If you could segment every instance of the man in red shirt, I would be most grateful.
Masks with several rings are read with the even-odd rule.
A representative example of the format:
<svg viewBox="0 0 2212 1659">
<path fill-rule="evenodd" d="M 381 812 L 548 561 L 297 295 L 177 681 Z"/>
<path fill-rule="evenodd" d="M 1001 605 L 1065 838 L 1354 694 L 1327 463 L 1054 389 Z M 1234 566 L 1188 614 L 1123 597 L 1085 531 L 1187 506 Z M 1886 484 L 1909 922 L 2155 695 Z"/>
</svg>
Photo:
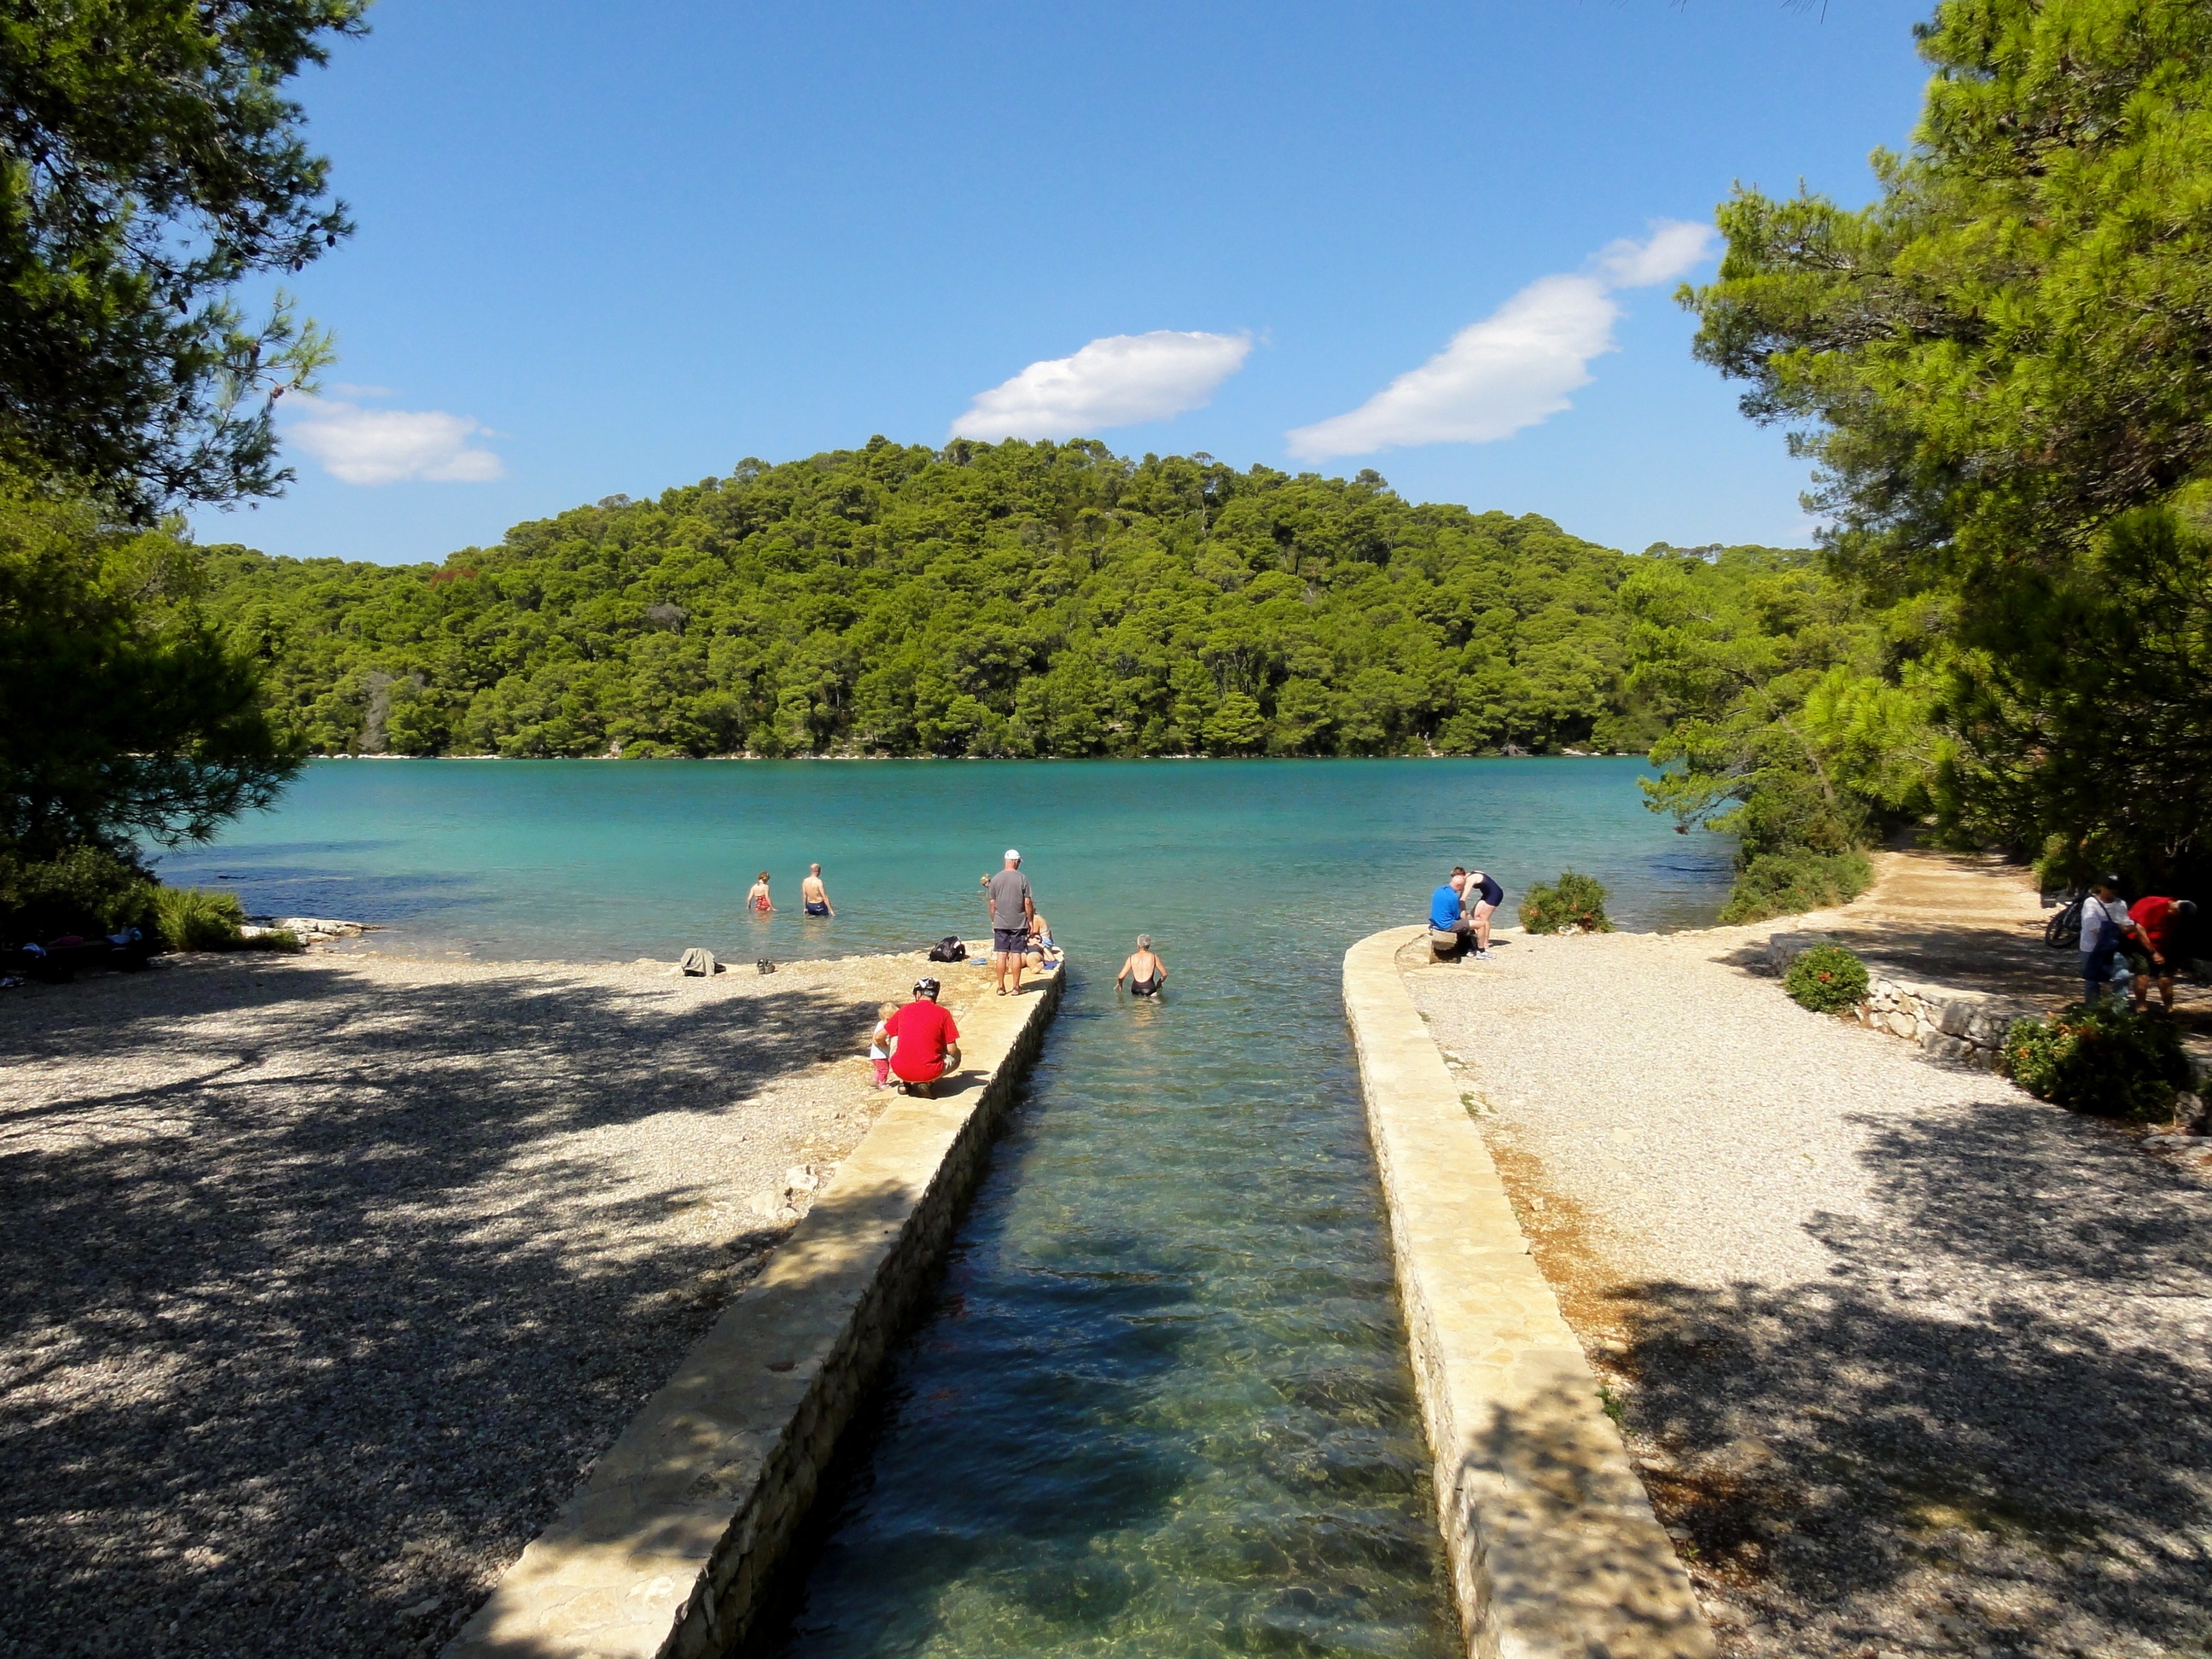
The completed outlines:
<svg viewBox="0 0 2212 1659">
<path fill-rule="evenodd" d="M 2175 937 L 2177 924 L 2185 927 L 2197 908 L 2192 902 L 2159 896 L 2145 896 L 2129 906 L 2130 930 L 2150 957 L 2148 970 L 2136 974 L 2133 983 L 2134 1006 L 2139 1013 L 2147 1008 L 2150 980 L 2156 979 L 2164 1011 L 2171 1014 L 2174 1004 L 2173 972 L 2169 946 L 2180 944 Z"/>
<path fill-rule="evenodd" d="M 934 1098 L 936 1082 L 960 1065 L 957 1027 L 950 1013 L 936 1002 L 941 988 L 937 979 L 924 977 L 914 988 L 915 999 L 885 1021 L 885 1031 L 893 1040 L 890 1069 L 902 1083 L 903 1092 Z"/>
</svg>

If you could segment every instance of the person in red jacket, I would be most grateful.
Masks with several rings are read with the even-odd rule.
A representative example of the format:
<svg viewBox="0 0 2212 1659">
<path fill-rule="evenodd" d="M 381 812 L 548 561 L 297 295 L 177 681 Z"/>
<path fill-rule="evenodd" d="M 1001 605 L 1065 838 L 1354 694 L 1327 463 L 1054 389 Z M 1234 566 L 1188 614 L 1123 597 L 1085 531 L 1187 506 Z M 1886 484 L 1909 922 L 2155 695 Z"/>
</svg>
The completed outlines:
<svg viewBox="0 0 2212 1659">
<path fill-rule="evenodd" d="M 950 1012 L 937 1003 L 941 986 L 935 978 L 923 977 L 914 987 L 915 999 L 884 1022 L 884 1030 L 893 1042 L 890 1067 L 906 1093 L 934 1098 L 937 1082 L 960 1064 L 957 1027 Z"/>
<path fill-rule="evenodd" d="M 2171 1013 L 2174 1004 L 2174 980 L 2171 949 L 2179 945 L 2179 932 L 2195 914 L 2194 902 L 2156 895 L 2141 897 L 2129 907 L 2130 931 L 2148 957 L 2148 969 L 2135 975 L 2133 983 L 2134 1007 L 2139 1013 L 2147 1008 L 2150 981 L 2155 978 L 2165 1012 Z"/>
</svg>

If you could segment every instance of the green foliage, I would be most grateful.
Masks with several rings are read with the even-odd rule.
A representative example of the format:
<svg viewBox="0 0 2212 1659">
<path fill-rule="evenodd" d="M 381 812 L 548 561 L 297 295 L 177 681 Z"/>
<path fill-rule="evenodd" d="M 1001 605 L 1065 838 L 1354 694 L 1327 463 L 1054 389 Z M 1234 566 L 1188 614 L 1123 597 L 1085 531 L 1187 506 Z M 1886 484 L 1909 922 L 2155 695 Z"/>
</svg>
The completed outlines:
<svg viewBox="0 0 2212 1659">
<path fill-rule="evenodd" d="M 1842 945 L 1814 945 L 1800 953 L 1787 968 L 1783 983 L 1785 993 L 1802 1006 L 1816 1012 L 1836 1013 L 1855 1006 L 1867 996 L 1869 975 L 1861 958 Z"/>
<path fill-rule="evenodd" d="M 2002 605 L 2013 649 L 1983 653 L 1954 678 L 1949 715 L 1961 738 L 1947 769 L 1946 815 L 1961 840 L 2008 842 L 2043 851 L 2051 871 L 2075 884 L 2095 868 L 2117 866 L 2142 888 L 2172 890 L 2212 879 L 2212 849 L 2203 840 L 2212 810 L 2212 538 L 2183 511 L 2148 507 L 2120 517 L 2081 558 L 2063 571 L 2022 573 Z M 2189 510 L 2212 518 L 2212 491 Z"/>
<path fill-rule="evenodd" d="M 2171 1020 L 2136 1013 L 2117 999 L 2074 1005 L 2039 1020 L 2015 1020 L 2003 1044 L 1999 1069 L 2037 1097 L 2091 1115 L 2148 1122 L 2166 1121 L 2173 1113 L 2176 1094 L 2191 1083 L 2191 1067 Z"/>
<path fill-rule="evenodd" d="M 1119 459 L 1097 442 L 899 447 L 878 437 L 863 447 L 773 466 L 757 462 L 644 502 L 618 497 L 512 529 L 499 546 L 456 553 L 441 567 L 385 567 L 215 550 L 210 605 L 237 647 L 266 661 L 276 696 L 321 753 L 592 755 L 1395 755 L 1604 746 L 1627 730 L 1619 697 L 1627 649 L 1617 592 L 1639 562 L 1565 535 L 1545 520 L 1404 502 L 1371 472 L 1351 482 L 1229 468 L 1200 458 Z"/>
<path fill-rule="evenodd" d="M 1519 908 L 1519 918 L 1524 928 L 1531 933 L 1554 933 L 1571 929 L 1589 933 L 1606 933 L 1614 930 L 1605 912 L 1606 890 L 1596 878 L 1569 870 L 1562 872 L 1555 884 L 1531 886 Z"/>
<path fill-rule="evenodd" d="M 1907 653 L 1927 628 L 1924 609 L 1906 606 L 1883 617 L 1871 613 L 1808 552 L 1746 547 L 1686 555 L 1656 548 L 1620 590 L 1630 618 L 1630 697 L 1667 726 L 1650 757 L 1666 771 L 1643 784 L 1653 810 L 1671 812 L 1684 830 L 1698 825 L 1737 836 L 1739 877 L 1727 915 L 1747 921 L 1839 901 L 1866 885 L 1865 861 L 1855 853 L 1875 830 L 1926 811 L 1944 744 L 1932 724 L 1926 676 Z"/>
<path fill-rule="evenodd" d="M 228 816 L 269 803 L 297 766 L 296 747 L 269 719 L 256 663 L 230 645 L 199 613 L 199 554 L 169 531 L 134 532 L 113 526 L 87 506 L 0 497 L 0 849 L 34 864 L 64 858 L 76 847 L 124 854 L 137 836 L 165 842 L 205 837 Z"/>
<path fill-rule="evenodd" d="M 1735 925 L 1841 905 L 1859 896 L 1873 881 L 1872 862 L 1860 851 L 1824 854 L 1797 848 L 1759 854 L 1741 867 L 1719 919 L 1724 925 Z"/>
<path fill-rule="evenodd" d="M 324 37 L 360 33 L 366 0 L 225 0 L 222 4 L 11 4 L 0 17 L 0 281 L 9 325 L 0 332 L 0 466 L 69 491 L 96 493 L 145 519 L 163 502 L 226 501 L 273 493 L 289 474 L 275 471 L 269 406 L 276 390 L 302 383 L 328 353 L 279 295 L 265 321 L 250 325 L 230 295 L 241 277 L 299 270 L 349 230 L 342 206 L 325 204 L 326 167 L 300 139 L 300 110 L 279 89 L 305 64 L 324 61 Z"/>
<path fill-rule="evenodd" d="M 1698 356 L 1751 385 L 1742 406 L 1753 418 L 1792 424 L 1795 448 L 1814 459 L 1837 566 L 1877 605 L 1918 593 L 1936 598 L 1942 636 L 1917 654 L 1954 748 L 1939 769 L 1938 792 L 1951 835 L 2033 849 L 2054 835 L 2077 848 L 2100 839 L 2160 879 L 2207 861 L 2200 836 L 2212 781 L 2212 678 L 2208 678 L 2205 500 L 2212 482 L 2212 13 L 2195 0 L 1943 0 L 1920 44 L 1936 70 L 1911 153 L 1876 155 L 1881 198 L 1856 213 L 1815 196 L 1778 200 L 1744 191 L 1720 211 L 1729 246 L 1717 283 L 1686 296 L 1699 315 Z"/>
<path fill-rule="evenodd" d="M 27 860 L 12 852 L 0 850 L 0 939 L 15 942 L 43 941 L 72 933 L 88 937 L 112 933 L 127 927 L 152 927 L 156 901 L 155 884 L 134 861 L 101 848 L 79 844 L 47 860 Z"/>
<path fill-rule="evenodd" d="M 238 948 L 243 942 L 240 932 L 246 918 L 237 896 L 225 891 L 163 886 L 156 891 L 155 902 L 155 921 L 160 938 L 167 948 L 174 951 L 221 951 Z"/>
</svg>

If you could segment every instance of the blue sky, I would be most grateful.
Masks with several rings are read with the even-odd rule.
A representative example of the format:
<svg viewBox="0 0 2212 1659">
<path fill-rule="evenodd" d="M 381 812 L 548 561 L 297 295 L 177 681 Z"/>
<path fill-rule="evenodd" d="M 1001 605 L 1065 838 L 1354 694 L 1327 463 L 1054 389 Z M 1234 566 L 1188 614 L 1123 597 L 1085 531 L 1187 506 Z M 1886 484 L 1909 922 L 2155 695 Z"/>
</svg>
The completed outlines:
<svg viewBox="0 0 2212 1659">
<path fill-rule="evenodd" d="M 1925 76 L 1910 35 L 1927 6 L 1883 0 L 1565 0 L 1562 3 L 782 5 L 378 0 L 371 33 L 300 87 L 359 234 L 289 284 L 340 347 L 321 404 L 287 410 L 296 482 L 283 501 L 197 520 L 198 536 L 298 556 L 410 562 L 495 540 L 507 526 L 618 491 L 641 496 L 759 458 L 784 460 L 884 435 L 936 445 L 958 424 L 1042 432 L 1079 421 L 1122 453 L 1205 451 L 1237 465 L 1379 471 L 1408 497 L 1542 514 L 1607 544 L 1807 540 L 1802 465 L 1735 411 L 1735 390 L 1687 356 L 1692 322 L 1668 298 L 1676 270 L 1705 279 L 1694 231 L 1736 181 L 1867 199 L 1869 150 L 1907 140 Z"/>
</svg>

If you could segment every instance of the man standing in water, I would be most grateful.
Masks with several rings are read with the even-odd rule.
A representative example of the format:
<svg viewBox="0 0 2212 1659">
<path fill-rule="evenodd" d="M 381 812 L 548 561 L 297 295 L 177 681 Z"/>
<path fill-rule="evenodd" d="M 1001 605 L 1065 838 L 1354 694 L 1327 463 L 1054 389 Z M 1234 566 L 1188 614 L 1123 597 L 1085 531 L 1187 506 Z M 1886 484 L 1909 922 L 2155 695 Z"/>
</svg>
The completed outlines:
<svg viewBox="0 0 2212 1659">
<path fill-rule="evenodd" d="M 801 882 L 801 892 L 805 913 L 811 916 L 835 916 L 836 913 L 830 901 L 821 874 L 822 866 L 817 863 L 810 864 L 810 872 Z"/>
<path fill-rule="evenodd" d="M 1018 994 L 1035 908 L 1030 882 L 1020 871 L 1021 854 L 1011 848 L 1004 854 L 1004 868 L 987 880 L 986 893 L 993 931 L 993 964 L 997 995 Z M 1006 978 L 1011 971 L 1012 979 L 1011 994 Z"/>
</svg>

